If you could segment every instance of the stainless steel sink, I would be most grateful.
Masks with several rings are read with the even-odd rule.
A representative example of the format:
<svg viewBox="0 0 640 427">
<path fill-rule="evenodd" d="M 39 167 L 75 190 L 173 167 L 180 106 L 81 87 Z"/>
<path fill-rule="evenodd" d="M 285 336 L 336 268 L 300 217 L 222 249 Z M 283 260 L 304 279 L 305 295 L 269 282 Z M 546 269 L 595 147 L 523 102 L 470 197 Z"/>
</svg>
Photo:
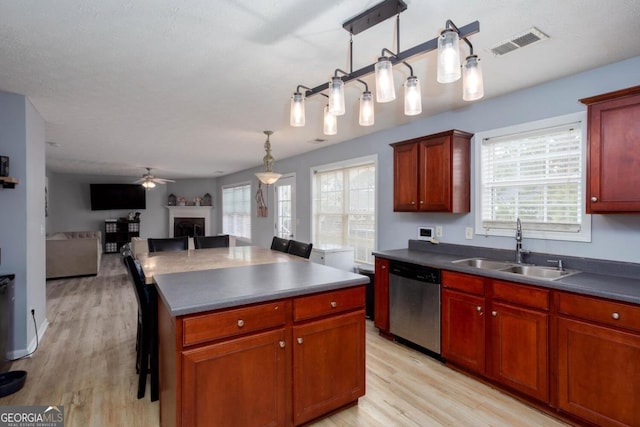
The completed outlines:
<svg viewBox="0 0 640 427">
<path fill-rule="evenodd" d="M 556 268 L 531 265 L 524 265 L 503 261 L 498 261 L 481 258 L 468 258 L 454 261 L 452 263 L 481 269 L 497 271 L 529 277 L 533 277 L 539 279 L 554 280 L 572 275 L 578 273 L 578 271 L 572 270 L 561 270 Z"/>
<path fill-rule="evenodd" d="M 510 267 L 499 271 L 518 274 L 525 276 L 533 277 L 552 280 L 578 273 L 572 270 L 560 270 L 556 268 L 526 265 L 514 265 Z"/>
<path fill-rule="evenodd" d="M 508 262 L 504 262 L 491 260 L 480 258 L 471 258 L 469 259 L 464 259 L 453 261 L 453 263 L 477 268 L 493 270 L 499 270 L 507 268 L 513 265 Z"/>
</svg>

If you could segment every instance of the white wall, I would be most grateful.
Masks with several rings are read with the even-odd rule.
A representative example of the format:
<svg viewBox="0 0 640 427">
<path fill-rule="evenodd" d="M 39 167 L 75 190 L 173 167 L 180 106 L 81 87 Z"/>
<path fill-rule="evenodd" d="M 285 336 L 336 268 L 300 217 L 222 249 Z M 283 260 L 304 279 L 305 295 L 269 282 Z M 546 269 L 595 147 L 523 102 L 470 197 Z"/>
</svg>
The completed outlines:
<svg viewBox="0 0 640 427">
<path fill-rule="evenodd" d="M 35 308 L 37 322 L 41 332 L 46 323 L 46 310 L 44 219 L 45 155 L 44 121 L 26 98 L 22 95 L 0 92 L 0 155 L 10 156 L 10 175 L 19 179 L 19 184 L 13 189 L 0 189 L 0 246 L 2 250 L 2 258 L 0 266 L 0 274 L 15 274 L 16 278 L 13 292 L 14 304 L 10 337 L 8 348 L 10 357 L 19 357 L 35 347 L 35 334 L 29 308 Z"/>
</svg>

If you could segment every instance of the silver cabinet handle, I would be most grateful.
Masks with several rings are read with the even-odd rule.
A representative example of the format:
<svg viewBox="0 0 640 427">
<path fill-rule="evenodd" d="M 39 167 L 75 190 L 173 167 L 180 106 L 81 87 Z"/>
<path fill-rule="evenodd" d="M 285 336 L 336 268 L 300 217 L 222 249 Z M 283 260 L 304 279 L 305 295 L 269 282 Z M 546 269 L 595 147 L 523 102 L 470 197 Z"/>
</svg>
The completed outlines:
<svg viewBox="0 0 640 427">
<path fill-rule="evenodd" d="M 303 344 L 303 339 L 302 337 L 298 337 L 297 340 L 298 344 Z"/>
<path fill-rule="evenodd" d="M 599 199 L 595 196 L 593 196 L 592 198 L 591 196 L 591 201 L 593 202 L 597 202 L 598 200 Z"/>
<path fill-rule="evenodd" d="M 414 205 L 417 203 L 415 201 L 411 201 L 411 204 Z"/>
<path fill-rule="evenodd" d="M 493 311 L 491 312 L 492 316 L 495 316 L 493 317 L 497 316 L 497 311 Z"/>
<path fill-rule="evenodd" d="M 421 205 L 425 203 L 424 202 L 423 200 L 420 200 L 420 203 Z"/>
<path fill-rule="evenodd" d="M 237 326 L 239 327 L 243 327 L 244 325 L 244 320 L 241 319 L 237 321 Z"/>
<path fill-rule="evenodd" d="M 336 308 L 337 306 L 337 302 L 335 301 L 331 301 L 330 305 L 331 305 L 332 308 Z"/>
<path fill-rule="evenodd" d="M 477 306 L 476 309 L 479 313 L 480 312 L 482 311 L 482 307 L 481 306 Z"/>
<path fill-rule="evenodd" d="M 280 348 L 285 348 L 285 341 L 279 341 L 279 344 Z"/>
<path fill-rule="evenodd" d="M 612 313 L 612 318 L 616 320 L 618 320 L 620 317 L 619 313 L 615 312 Z"/>
</svg>

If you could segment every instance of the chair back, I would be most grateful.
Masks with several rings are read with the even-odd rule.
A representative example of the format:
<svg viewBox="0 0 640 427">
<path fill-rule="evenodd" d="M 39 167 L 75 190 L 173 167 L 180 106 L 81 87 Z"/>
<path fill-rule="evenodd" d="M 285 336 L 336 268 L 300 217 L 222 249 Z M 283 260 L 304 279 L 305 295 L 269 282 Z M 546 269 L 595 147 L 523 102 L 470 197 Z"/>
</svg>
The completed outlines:
<svg viewBox="0 0 640 427">
<path fill-rule="evenodd" d="M 229 235 L 220 235 L 216 236 L 194 236 L 194 245 L 195 249 L 214 248 L 229 247 Z"/>
<path fill-rule="evenodd" d="M 272 241 L 271 248 L 273 250 L 275 250 L 283 252 L 288 252 L 289 244 L 290 244 L 290 240 L 281 238 L 274 236 Z"/>
<path fill-rule="evenodd" d="M 124 257 L 124 261 L 135 292 L 138 303 L 139 311 L 143 317 L 152 320 L 155 315 L 154 308 L 157 302 L 156 295 L 156 291 L 154 286 L 145 284 L 145 276 L 139 262 L 130 255 Z"/>
<path fill-rule="evenodd" d="M 147 239 L 148 243 L 148 248 L 149 252 L 172 251 L 188 250 L 188 236 L 183 237 L 169 238 L 151 238 Z"/>
<path fill-rule="evenodd" d="M 305 243 L 293 240 L 291 240 L 288 247 L 288 253 L 294 255 L 302 257 L 308 259 L 310 256 L 312 248 L 312 243 Z"/>
</svg>

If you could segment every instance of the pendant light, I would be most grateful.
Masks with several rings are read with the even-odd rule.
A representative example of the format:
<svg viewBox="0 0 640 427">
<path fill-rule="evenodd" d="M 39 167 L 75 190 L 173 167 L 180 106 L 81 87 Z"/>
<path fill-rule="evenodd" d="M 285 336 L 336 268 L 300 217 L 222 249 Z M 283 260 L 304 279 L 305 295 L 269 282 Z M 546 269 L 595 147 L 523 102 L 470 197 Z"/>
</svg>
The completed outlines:
<svg viewBox="0 0 640 427">
<path fill-rule="evenodd" d="M 450 83 L 456 81 L 461 77 L 460 64 L 459 41 L 458 32 L 451 28 L 447 28 L 442 31 L 438 39 L 438 54 L 437 77 L 437 81 L 441 83 Z"/>
<path fill-rule="evenodd" d="M 340 77 L 334 76 L 331 80 L 329 84 L 329 112 L 335 116 L 345 115 L 345 106 L 344 87 L 344 83 Z"/>
<path fill-rule="evenodd" d="M 408 116 L 419 115 L 422 111 L 421 89 L 419 79 L 414 75 L 412 66 L 403 61 L 403 64 L 407 66 L 410 70 L 410 75 L 407 79 L 404 86 L 404 114 Z"/>
<path fill-rule="evenodd" d="M 376 102 L 383 103 L 394 101 L 396 97 L 393 76 L 392 64 L 388 56 L 380 56 L 375 65 L 376 96 Z"/>
<path fill-rule="evenodd" d="M 297 91 L 293 95 L 291 99 L 290 114 L 290 125 L 293 127 L 301 127 L 305 126 L 305 97 L 301 92 Z"/>
<path fill-rule="evenodd" d="M 482 98 L 484 94 L 482 69 L 477 56 L 472 54 L 466 58 L 465 65 L 463 69 L 463 100 L 468 101 L 473 101 Z"/>
<path fill-rule="evenodd" d="M 325 105 L 324 109 L 323 120 L 323 133 L 326 135 L 335 135 L 337 132 L 337 117 L 329 112 L 329 105 Z"/>
<path fill-rule="evenodd" d="M 366 87 L 360 98 L 359 107 L 359 126 L 370 126 L 374 125 L 375 121 L 374 109 L 374 105 L 372 93 L 368 90 L 368 84 L 364 81 L 360 79 L 356 80 L 361 83 Z"/>
<path fill-rule="evenodd" d="M 266 153 L 263 159 L 265 170 L 264 172 L 260 172 L 255 174 L 259 181 L 267 185 L 275 183 L 282 175 L 272 171 L 272 166 L 275 159 L 272 157 L 271 152 L 270 137 L 274 131 L 266 130 L 262 132 L 267 135 L 267 139 L 264 145 L 265 151 Z"/>
</svg>

